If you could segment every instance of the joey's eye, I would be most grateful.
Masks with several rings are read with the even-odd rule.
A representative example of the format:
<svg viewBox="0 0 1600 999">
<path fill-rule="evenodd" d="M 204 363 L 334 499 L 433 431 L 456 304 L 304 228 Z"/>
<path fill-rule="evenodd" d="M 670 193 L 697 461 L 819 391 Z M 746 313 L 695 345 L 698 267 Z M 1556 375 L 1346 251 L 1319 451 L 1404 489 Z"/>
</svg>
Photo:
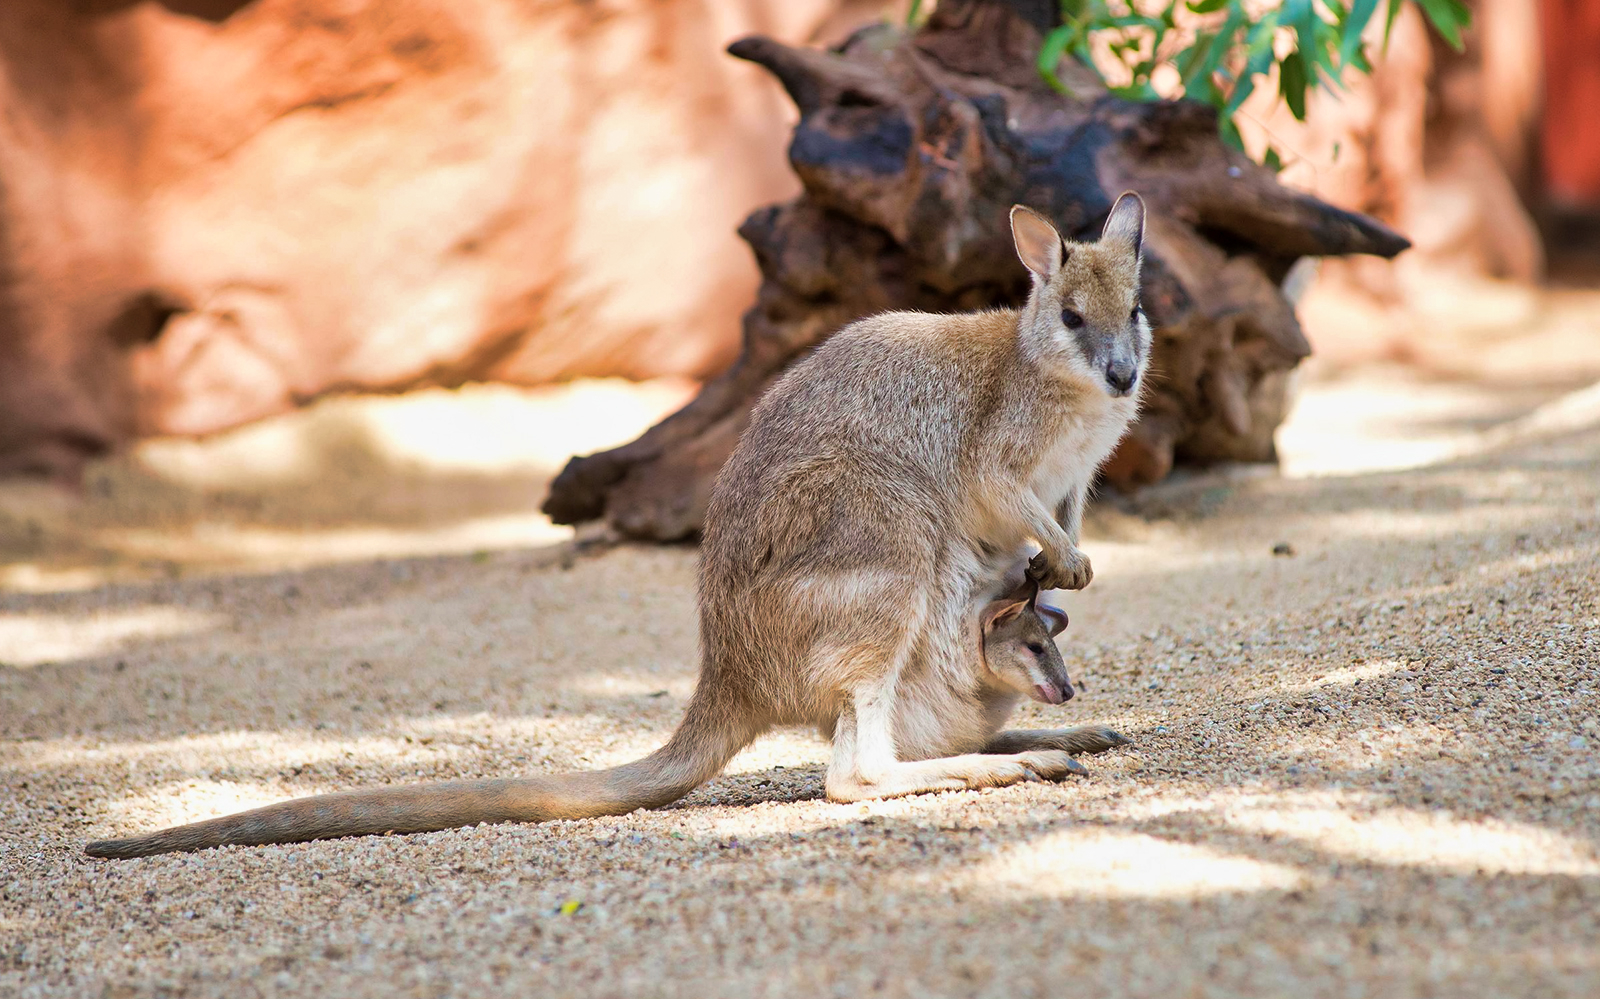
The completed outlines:
<svg viewBox="0 0 1600 999">
<path fill-rule="evenodd" d="M 1130 312 L 1130 321 L 1136 323 L 1138 320 L 1140 312 L 1140 306 L 1136 303 Z"/>
<path fill-rule="evenodd" d="M 1071 308 L 1064 308 L 1062 312 L 1062 319 L 1067 328 L 1076 330 L 1080 328 L 1084 325 L 1084 320 L 1082 316 Z"/>
<path fill-rule="evenodd" d="M 1042 656 L 1044 653 L 1044 648 L 1041 644 L 1034 642 L 1026 643 L 1026 647 L 1029 652 L 1036 656 Z"/>
</svg>

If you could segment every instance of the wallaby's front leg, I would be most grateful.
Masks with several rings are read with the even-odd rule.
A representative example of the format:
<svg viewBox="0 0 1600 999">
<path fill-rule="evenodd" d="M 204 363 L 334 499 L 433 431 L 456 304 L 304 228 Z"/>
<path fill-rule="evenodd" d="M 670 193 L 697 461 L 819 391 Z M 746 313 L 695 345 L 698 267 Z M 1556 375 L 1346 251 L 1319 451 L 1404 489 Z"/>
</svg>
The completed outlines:
<svg viewBox="0 0 1600 999">
<path fill-rule="evenodd" d="M 1131 744 L 1130 740 L 1106 726 L 1089 725 L 1063 729 L 1001 731 L 990 737 L 982 749 L 985 754 L 1012 754 L 1043 750 L 1057 750 L 1076 755 L 1101 753 L 1116 747 Z"/>
<path fill-rule="evenodd" d="M 1058 505 L 1055 514 L 1055 519 L 1065 532 L 1070 543 L 1075 547 L 1080 544 L 1082 519 L 1087 504 L 1088 485 L 1086 483 L 1072 487 Z"/>
<path fill-rule="evenodd" d="M 983 491 L 991 508 L 991 515 L 998 520 L 1016 525 L 1018 529 L 1036 541 L 1043 549 L 1030 561 L 1029 573 L 1038 583 L 1041 589 L 1061 589 L 1082 590 L 1092 581 L 1093 573 L 1089 557 L 1078 548 L 1075 535 L 1064 528 L 1031 490 L 1013 483 L 993 482 Z"/>
<path fill-rule="evenodd" d="M 917 761 L 901 761 L 896 758 L 892 735 L 894 679 L 893 675 L 858 687 L 850 696 L 835 726 L 833 752 L 825 781 L 829 800 L 843 802 L 892 797 L 928 792 L 1009 785 L 1031 779 L 1059 780 L 1069 775 L 1088 773 L 1065 751 L 1048 749 L 1004 755 L 971 754 Z"/>
</svg>

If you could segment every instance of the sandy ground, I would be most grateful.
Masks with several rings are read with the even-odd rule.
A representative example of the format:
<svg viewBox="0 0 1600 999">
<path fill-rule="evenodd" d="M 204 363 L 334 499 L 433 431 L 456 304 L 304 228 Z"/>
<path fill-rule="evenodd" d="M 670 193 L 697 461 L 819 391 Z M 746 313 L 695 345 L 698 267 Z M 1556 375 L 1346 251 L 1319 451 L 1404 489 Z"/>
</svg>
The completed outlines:
<svg viewBox="0 0 1600 999">
<path fill-rule="evenodd" d="M 1109 722 L 1136 744 L 1092 760 L 1089 779 L 844 806 L 821 800 L 825 746 L 812 733 L 783 731 L 758 741 L 718 779 L 671 809 L 616 818 L 109 862 L 83 859 L 81 843 L 311 792 L 415 779 L 544 772 L 618 764 L 661 743 L 694 683 L 693 549 L 572 550 L 527 510 L 562 448 L 532 433 L 550 400 L 492 390 L 331 405 L 203 446 L 160 442 L 98 470 L 78 500 L 12 487 L 0 500 L 0 996 L 376 996 L 1596 996 L 1600 987 L 1600 408 L 1591 401 L 1516 424 L 1555 390 L 1433 384 L 1390 369 L 1310 385 L 1282 439 L 1286 476 L 1238 470 L 1182 479 L 1135 500 L 1103 503 L 1089 528 L 1095 585 L 1064 599 L 1074 620 L 1062 646 L 1085 693 L 1063 708 L 1026 707 L 1019 726 Z M 604 385 L 593 390 L 615 420 L 562 419 L 562 436 L 620 437 L 677 398 L 671 386 L 641 400 Z"/>
</svg>

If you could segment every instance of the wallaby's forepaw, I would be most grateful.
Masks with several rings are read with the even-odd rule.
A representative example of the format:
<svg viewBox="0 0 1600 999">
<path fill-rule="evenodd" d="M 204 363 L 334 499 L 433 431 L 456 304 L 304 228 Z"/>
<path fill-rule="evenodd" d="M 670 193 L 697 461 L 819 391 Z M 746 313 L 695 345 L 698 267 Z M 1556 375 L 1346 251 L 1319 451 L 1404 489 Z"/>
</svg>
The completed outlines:
<svg viewBox="0 0 1600 999">
<path fill-rule="evenodd" d="M 1051 748 L 1055 748 L 1075 754 L 1095 754 L 1105 752 L 1118 747 L 1131 744 L 1131 740 L 1107 726 L 1090 725 L 1061 730 L 1054 733 L 1055 738 L 1050 741 Z"/>
<path fill-rule="evenodd" d="M 1036 581 L 1042 590 L 1057 589 L 1082 590 L 1089 585 L 1093 577 L 1092 565 L 1087 555 L 1077 548 L 1071 548 L 1059 559 L 1050 559 L 1042 550 L 1029 561 L 1028 575 Z"/>
<path fill-rule="evenodd" d="M 1099 725 L 1089 725 L 1071 728 L 1043 730 L 1012 730 L 996 733 L 984 746 L 984 753 L 1011 755 L 1035 751 L 1057 750 L 1076 755 L 1101 753 L 1117 747 L 1130 744 L 1130 740 L 1108 727 Z"/>
</svg>

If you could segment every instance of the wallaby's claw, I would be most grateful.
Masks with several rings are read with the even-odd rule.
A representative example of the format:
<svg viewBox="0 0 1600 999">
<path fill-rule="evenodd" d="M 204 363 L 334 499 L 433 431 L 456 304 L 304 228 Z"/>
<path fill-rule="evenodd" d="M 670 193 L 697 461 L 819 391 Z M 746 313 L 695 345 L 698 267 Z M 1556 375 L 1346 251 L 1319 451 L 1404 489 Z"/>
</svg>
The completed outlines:
<svg viewBox="0 0 1600 999">
<path fill-rule="evenodd" d="M 1041 590 L 1057 589 L 1082 590 L 1089 585 L 1094 575 L 1089 557 L 1079 550 L 1073 548 L 1066 557 L 1059 562 L 1049 558 L 1041 551 L 1030 560 L 1027 573 L 1038 585 Z"/>
<path fill-rule="evenodd" d="M 1070 776 L 1088 776 L 1089 770 L 1065 752 L 1058 750 L 1039 750 L 1022 754 L 1023 764 L 1031 775 L 1043 781 L 1056 782 Z"/>
<path fill-rule="evenodd" d="M 1083 726 L 1070 731 L 1070 747 L 1072 751 L 1083 754 L 1094 754 L 1108 751 L 1114 748 L 1132 744 L 1132 740 L 1107 726 Z"/>
</svg>

